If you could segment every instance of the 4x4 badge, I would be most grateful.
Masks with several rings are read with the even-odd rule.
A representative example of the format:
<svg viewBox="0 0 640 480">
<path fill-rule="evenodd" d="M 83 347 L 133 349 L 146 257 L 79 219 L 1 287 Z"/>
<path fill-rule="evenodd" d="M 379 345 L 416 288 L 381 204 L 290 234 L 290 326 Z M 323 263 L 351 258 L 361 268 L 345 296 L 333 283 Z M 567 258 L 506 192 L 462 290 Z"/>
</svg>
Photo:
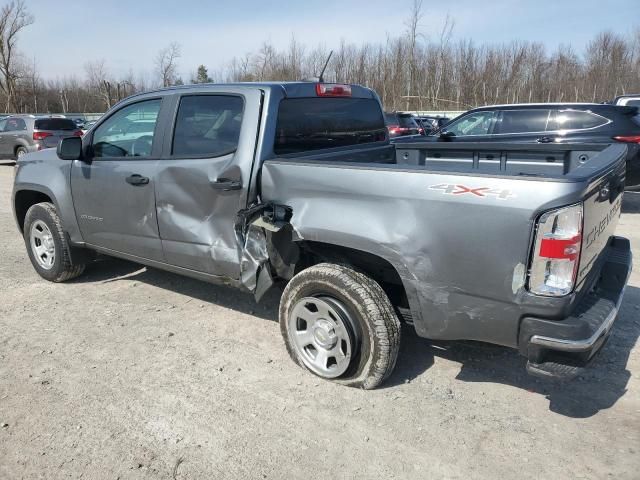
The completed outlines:
<svg viewBox="0 0 640 480">
<path fill-rule="evenodd" d="M 504 200 L 508 198 L 515 197 L 511 190 L 505 189 L 493 189 L 490 187 L 471 187 L 459 184 L 438 184 L 427 187 L 431 190 L 438 190 L 445 194 L 458 195 L 462 195 L 467 194 L 479 197 L 493 196 L 499 199 Z"/>
</svg>

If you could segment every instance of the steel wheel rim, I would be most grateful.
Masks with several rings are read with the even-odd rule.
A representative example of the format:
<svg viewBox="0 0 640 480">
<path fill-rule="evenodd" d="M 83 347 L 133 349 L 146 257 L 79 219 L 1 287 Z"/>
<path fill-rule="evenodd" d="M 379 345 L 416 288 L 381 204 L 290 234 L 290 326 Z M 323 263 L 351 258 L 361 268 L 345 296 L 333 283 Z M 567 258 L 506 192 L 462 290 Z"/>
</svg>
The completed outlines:
<svg viewBox="0 0 640 480">
<path fill-rule="evenodd" d="M 26 153 L 27 152 L 23 149 L 18 149 L 17 152 L 17 156 L 18 158 L 24 156 Z"/>
<path fill-rule="evenodd" d="M 38 265 L 44 269 L 49 270 L 53 267 L 55 260 L 55 243 L 51 231 L 44 221 L 37 220 L 31 225 L 30 232 L 30 243 L 33 255 Z"/>
<path fill-rule="evenodd" d="M 294 305 L 288 320 L 289 337 L 294 348 L 305 366 L 318 375 L 325 378 L 335 378 L 345 373 L 349 366 L 355 350 L 354 337 L 352 327 L 353 323 L 347 311 L 341 303 L 332 297 L 304 297 Z"/>
</svg>

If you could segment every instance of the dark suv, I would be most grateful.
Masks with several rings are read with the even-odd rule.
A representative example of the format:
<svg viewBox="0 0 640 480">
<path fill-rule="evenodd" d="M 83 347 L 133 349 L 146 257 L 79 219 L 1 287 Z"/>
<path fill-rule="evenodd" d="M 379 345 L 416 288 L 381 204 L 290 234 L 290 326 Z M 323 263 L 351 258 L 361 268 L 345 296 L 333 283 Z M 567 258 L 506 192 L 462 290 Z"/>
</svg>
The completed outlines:
<svg viewBox="0 0 640 480">
<path fill-rule="evenodd" d="M 398 112 L 389 113 L 385 112 L 384 116 L 385 118 L 385 122 L 390 138 L 414 135 L 423 135 L 425 132 L 423 128 L 417 123 L 413 115 L 408 113 L 396 113 Z"/>
<path fill-rule="evenodd" d="M 432 141 L 457 141 L 476 142 L 493 141 L 536 143 L 607 143 L 622 142 L 628 144 L 627 173 L 626 186 L 639 188 L 640 184 L 640 113 L 637 107 L 602 104 L 550 104 L 532 104 L 489 106 L 470 110 L 427 138 Z"/>
</svg>

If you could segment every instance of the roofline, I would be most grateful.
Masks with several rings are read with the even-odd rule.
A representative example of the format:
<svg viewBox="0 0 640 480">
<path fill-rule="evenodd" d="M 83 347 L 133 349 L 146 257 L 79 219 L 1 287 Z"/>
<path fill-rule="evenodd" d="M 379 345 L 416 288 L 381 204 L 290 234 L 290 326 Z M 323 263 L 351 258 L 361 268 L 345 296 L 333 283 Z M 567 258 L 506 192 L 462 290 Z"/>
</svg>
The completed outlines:
<svg viewBox="0 0 640 480">
<path fill-rule="evenodd" d="M 606 104 L 591 102 L 541 102 L 539 103 L 528 103 L 508 104 L 488 105 L 471 109 L 469 110 L 474 110 L 488 108 L 520 107 L 531 106 L 533 107 L 538 106 L 601 106 Z"/>
</svg>

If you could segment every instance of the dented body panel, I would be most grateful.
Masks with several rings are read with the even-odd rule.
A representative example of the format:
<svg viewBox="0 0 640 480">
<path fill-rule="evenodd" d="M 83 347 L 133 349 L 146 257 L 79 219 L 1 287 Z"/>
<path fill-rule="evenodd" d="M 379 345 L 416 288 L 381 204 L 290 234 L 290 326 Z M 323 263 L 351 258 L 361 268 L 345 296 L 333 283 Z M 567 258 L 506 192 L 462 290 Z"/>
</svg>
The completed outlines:
<svg viewBox="0 0 640 480">
<path fill-rule="evenodd" d="M 411 169 L 396 165 L 362 166 L 295 160 L 271 160 L 263 165 L 262 190 L 264 199 L 288 205 L 293 209 L 291 224 L 300 237 L 306 240 L 338 245 L 368 252 L 386 259 L 397 269 L 409 299 L 412 316 L 418 333 L 429 338 L 482 340 L 512 346 L 517 344 L 518 320 L 523 314 L 533 312 L 550 316 L 560 315 L 576 297 L 559 300 L 554 305 L 526 292 L 524 263 L 528 260 L 534 221 L 542 211 L 576 201 L 584 194 L 585 185 L 573 183 L 553 183 L 528 179 L 488 178 L 466 178 L 463 183 L 470 188 L 487 188 L 498 191 L 508 190 L 512 193 L 507 202 L 495 196 L 479 197 L 472 195 L 451 196 L 429 188 L 434 185 L 462 183 L 459 176 Z"/>
</svg>

